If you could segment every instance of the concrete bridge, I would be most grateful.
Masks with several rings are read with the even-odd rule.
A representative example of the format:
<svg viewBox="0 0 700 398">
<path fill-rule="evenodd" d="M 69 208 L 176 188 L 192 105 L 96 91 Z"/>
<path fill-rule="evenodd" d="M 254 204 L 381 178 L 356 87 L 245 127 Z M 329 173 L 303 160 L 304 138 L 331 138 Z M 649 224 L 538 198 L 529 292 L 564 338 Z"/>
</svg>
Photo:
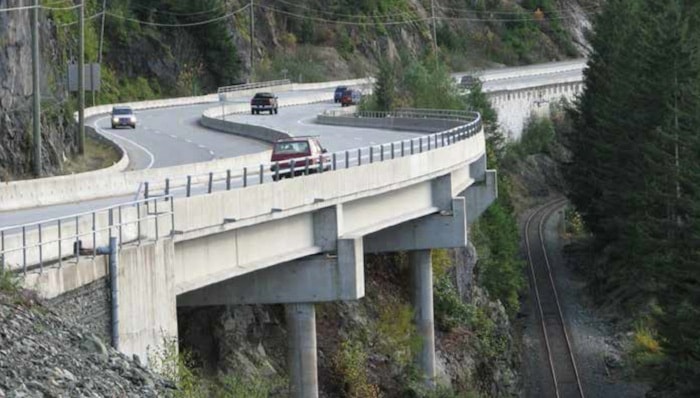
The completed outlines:
<svg viewBox="0 0 700 398">
<path fill-rule="evenodd" d="M 470 113 L 408 110 L 392 114 L 323 114 L 318 121 L 329 125 L 414 131 L 414 138 L 337 152 L 328 157 L 332 170 L 273 183 L 269 164 L 222 160 L 226 167 L 196 175 L 180 175 L 168 168 L 142 172 L 144 198 L 78 214 L 0 229 L 0 262 L 4 268 L 24 269 L 26 285 L 38 290 L 43 297 L 55 299 L 110 279 L 109 329 L 113 345 L 125 353 L 147 358 L 149 352 L 169 338 L 177 338 L 177 307 L 228 304 L 285 304 L 289 331 L 289 373 L 293 396 L 317 397 L 315 315 L 313 302 L 356 300 L 364 296 L 364 254 L 407 250 L 414 275 L 415 320 L 424 342 L 419 362 L 428 384 L 435 378 L 435 366 L 430 249 L 466 246 L 468 223 L 478 217 L 496 197 L 496 172 L 486 169 L 485 141 L 479 115 Z M 245 134 L 225 113 L 212 118 L 219 128 Z M 51 188 L 70 198 L 72 182 L 61 181 Z M 132 185 L 119 175 L 98 175 L 97 179 L 115 180 L 117 187 Z M 41 200 L 42 195 L 30 195 L 18 202 Z M 107 251 L 110 241 L 118 241 L 118 250 Z M 0 190 L 0 194 L 16 200 L 16 193 Z M 91 197 L 76 193 L 83 200 Z"/>
</svg>

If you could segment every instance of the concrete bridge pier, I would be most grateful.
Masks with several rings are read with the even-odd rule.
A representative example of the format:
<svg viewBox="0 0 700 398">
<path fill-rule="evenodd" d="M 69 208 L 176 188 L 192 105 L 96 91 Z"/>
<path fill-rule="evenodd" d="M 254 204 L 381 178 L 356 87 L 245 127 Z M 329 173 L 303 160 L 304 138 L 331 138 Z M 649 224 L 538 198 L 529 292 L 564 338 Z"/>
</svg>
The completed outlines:
<svg viewBox="0 0 700 398">
<path fill-rule="evenodd" d="M 412 282 L 413 286 L 413 294 L 412 299 L 415 312 L 415 316 L 414 321 L 419 334 L 422 339 L 422 344 L 420 352 L 416 359 L 419 369 L 422 371 L 425 382 L 431 388 L 435 386 L 436 371 L 434 322 L 433 311 L 433 294 L 432 271 L 431 250 L 416 250 L 409 252 L 409 265 L 411 269 Z"/>
<path fill-rule="evenodd" d="M 318 398 L 317 352 L 315 308 L 313 303 L 294 303 L 285 305 L 285 309 L 288 332 L 288 359 L 290 397 L 297 398 Z"/>
</svg>

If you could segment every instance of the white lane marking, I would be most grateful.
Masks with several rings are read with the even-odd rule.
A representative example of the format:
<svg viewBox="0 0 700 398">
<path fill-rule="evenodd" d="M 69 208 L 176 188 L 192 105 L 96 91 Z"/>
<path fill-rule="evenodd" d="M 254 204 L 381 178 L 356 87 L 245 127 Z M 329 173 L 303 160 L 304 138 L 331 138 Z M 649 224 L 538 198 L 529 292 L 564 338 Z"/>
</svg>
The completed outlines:
<svg viewBox="0 0 700 398">
<path fill-rule="evenodd" d="M 196 145 L 201 149 L 206 149 L 206 146 L 201 144 Z"/>
<path fill-rule="evenodd" d="M 169 135 L 169 136 L 174 139 L 177 139 L 177 136 L 172 134 Z"/>
<path fill-rule="evenodd" d="M 190 144 L 192 144 L 192 141 L 188 139 L 185 139 L 186 142 Z"/>
<path fill-rule="evenodd" d="M 213 156 L 215 155 L 214 151 L 210 150 L 209 149 L 209 154 Z"/>
<path fill-rule="evenodd" d="M 100 121 L 111 118 L 107 116 L 97 120 L 93 123 L 93 127 L 99 132 L 104 135 L 107 135 L 120 140 L 126 141 L 140 149 L 146 153 L 150 159 L 149 164 L 144 169 L 150 169 L 153 165 L 155 161 L 155 157 L 153 153 L 141 145 L 132 140 L 109 132 L 99 127 L 98 124 Z"/>
</svg>

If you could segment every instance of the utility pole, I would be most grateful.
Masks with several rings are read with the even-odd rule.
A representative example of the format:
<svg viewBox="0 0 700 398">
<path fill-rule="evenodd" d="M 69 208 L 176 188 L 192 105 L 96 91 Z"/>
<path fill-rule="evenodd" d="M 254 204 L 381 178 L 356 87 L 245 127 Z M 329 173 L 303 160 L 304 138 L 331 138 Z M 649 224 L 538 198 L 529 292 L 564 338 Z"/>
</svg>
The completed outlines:
<svg viewBox="0 0 700 398">
<path fill-rule="evenodd" d="M 78 144 L 78 150 L 81 155 L 85 153 L 85 123 L 84 118 L 85 98 L 84 75 L 84 69 L 85 63 L 84 54 L 85 50 L 84 43 L 84 28 L 85 6 L 85 0 L 83 0 L 80 7 L 79 28 L 79 54 L 78 77 L 79 110 L 79 121 Z"/>
<path fill-rule="evenodd" d="M 98 63 L 101 64 L 102 62 L 103 40 L 104 36 L 105 21 L 106 13 L 106 1 L 108 0 L 103 0 L 102 14 L 101 19 L 101 30 L 100 39 L 99 50 Z"/>
<path fill-rule="evenodd" d="M 42 146 L 40 116 L 41 107 L 40 100 L 40 68 L 39 41 L 39 25 L 38 21 L 39 7 L 39 0 L 35 0 L 32 12 L 32 57 L 33 87 L 33 130 L 34 152 L 34 160 L 33 165 L 35 177 L 41 177 L 42 171 Z"/>
<path fill-rule="evenodd" d="M 249 8 L 250 10 L 250 79 L 252 83 L 254 73 L 254 0 L 250 0 Z"/>
<path fill-rule="evenodd" d="M 435 6 L 435 0 L 431 0 L 432 25 L 433 37 L 433 50 L 436 61 L 436 67 L 438 63 L 437 43 L 436 32 L 436 27 Z"/>
</svg>

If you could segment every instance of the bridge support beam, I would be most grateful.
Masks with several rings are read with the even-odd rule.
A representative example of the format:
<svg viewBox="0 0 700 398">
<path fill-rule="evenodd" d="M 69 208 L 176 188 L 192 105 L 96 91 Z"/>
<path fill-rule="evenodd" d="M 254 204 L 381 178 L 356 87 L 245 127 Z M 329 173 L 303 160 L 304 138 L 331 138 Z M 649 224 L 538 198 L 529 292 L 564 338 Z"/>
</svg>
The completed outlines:
<svg viewBox="0 0 700 398">
<path fill-rule="evenodd" d="M 453 198 L 451 204 L 451 210 L 447 210 L 391 227 L 367 236 L 364 245 L 366 253 L 376 253 L 415 250 L 428 250 L 434 248 L 450 248 L 467 247 L 467 217 L 464 197 Z"/>
<path fill-rule="evenodd" d="M 431 388 L 435 387 L 436 371 L 435 342 L 433 308 L 433 292 L 432 273 L 431 250 L 416 250 L 409 252 L 409 264 L 411 268 L 413 287 L 413 303 L 415 311 L 415 322 L 418 332 L 422 339 L 422 344 L 420 353 L 416 359 L 418 367 L 422 371 L 426 385 Z"/>
<path fill-rule="evenodd" d="M 318 398 L 317 350 L 315 312 L 314 303 L 296 303 L 285 305 L 285 309 L 288 334 L 288 367 L 289 375 L 290 397 L 297 398 Z"/>
<path fill-rule="evenodd" d="M 486 170 L 484 181 L 475 183 L 467 188 L 462 194 L 466 198 L 467 210 L 467 223 L 470 225 L 482 215 L 486 210 L 498 197 L 497 176 L 497 170 Z"/>
</svg>

